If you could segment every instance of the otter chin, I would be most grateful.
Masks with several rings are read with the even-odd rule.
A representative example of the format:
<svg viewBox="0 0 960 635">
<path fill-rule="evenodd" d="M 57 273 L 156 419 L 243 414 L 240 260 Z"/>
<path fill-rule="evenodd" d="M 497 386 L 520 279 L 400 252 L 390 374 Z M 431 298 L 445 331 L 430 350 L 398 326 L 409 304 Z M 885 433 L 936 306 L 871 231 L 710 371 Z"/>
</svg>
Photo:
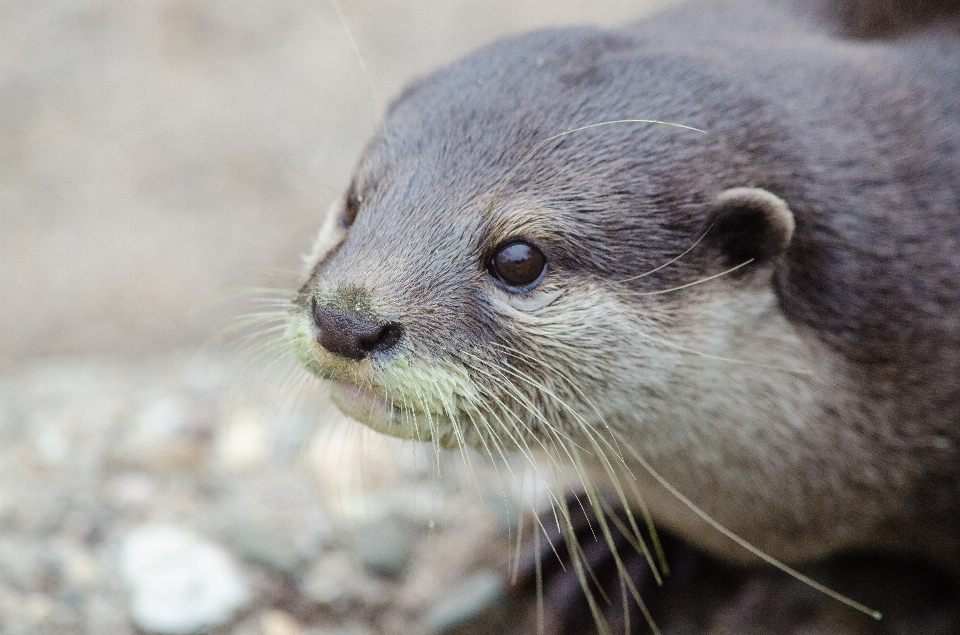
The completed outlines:
<svg viewBox="0 0 960 635">
<path fill-rule="evenodd" d="M 654 520 L 696 546 L 726 561 L 755 561 L 744 542 L 784 562 L 803 563 L 848 551 L 901 554 L 957 574 L 960 551 L 960 111 L 960 42 L 954 5 L 876 31 L 847 29 L 803 3 L 704 2 L 617 30 L 583 27 L 547 30 L 501 40 L 408 86 L 392 104 L 357 165 L 351 184 L 324 221 L 287 331 L 291 347 L 310 372 L 333 381 L 332 399 L 346 414 L 383 433 L 450 446 L 468 445 L 492 455 L 512 452 L 575 466 L 589 486 L 608 484 L 627 507 L 642 498 Z"/>
<path fill-rule="evenodd" d="M 448 415 L 439 413 L 426 413 L 405 409 L 368 388 L 347 382 L 336 381 L 331 384 L 330 399 L 344 414 L 379 432 L 399 438 L 427 442 L 432 442 L 449 449 L 459 447 L 463 441 L 453 432 Z"/>
<path fill-rule="evenodd" d="M 330 399 L 342 411 L 352 418 L 380 432 L 407 439 L 414 438 L 417 428 L 416 423 L 403 425 L 401 421 L 402 416 L 409 414 L 394 406 L 392 402 L 372 391 L 359 385 L 338 381 L 331 384 Z"/>
</svg>

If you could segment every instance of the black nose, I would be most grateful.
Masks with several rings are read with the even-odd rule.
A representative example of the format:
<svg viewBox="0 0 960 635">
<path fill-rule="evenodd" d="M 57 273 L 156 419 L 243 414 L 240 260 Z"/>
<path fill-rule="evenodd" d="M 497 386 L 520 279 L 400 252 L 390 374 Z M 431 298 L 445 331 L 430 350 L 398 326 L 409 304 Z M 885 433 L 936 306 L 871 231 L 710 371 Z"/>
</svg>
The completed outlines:
<svg viewBox="0 0 960 635">
<path fill-rule="evenodd" d="M 354 314 L 331 308 L 314 305 L 314 318 L 320 330 L 318 341 L 326 349 L 332 353 L 351 359 L 360 360 L 373 353 L 385 353 L 395 346 L 401 338 L 402 332 L 400 325 L 393 323 L 376 323 L 364 320 Z"/>
</svg>

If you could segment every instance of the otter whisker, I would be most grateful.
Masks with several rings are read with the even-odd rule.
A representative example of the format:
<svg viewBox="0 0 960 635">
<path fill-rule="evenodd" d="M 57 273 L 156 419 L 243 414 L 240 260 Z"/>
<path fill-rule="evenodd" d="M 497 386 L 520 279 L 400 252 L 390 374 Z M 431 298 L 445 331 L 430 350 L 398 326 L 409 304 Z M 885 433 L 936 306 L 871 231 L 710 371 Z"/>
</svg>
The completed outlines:
<svg viewBox="0 0 960 635">
<path fill-rule="evenodd" d="M 632 582 L 615 547 L 615 543 L 611 531 L 604 518 L 604 513 L 599 513 L 598 520 L 605 540 L 611 549 L 625 595 L 628 589 L 631 593 L 654 632 L 658 632 L 649 611 Z M 598 496 L 586 476 L 587 472 L 583 464 L 578 451 L 572 451 L 566 450 L 576 466 L 583 482 L 590 504 L 598 510 L 602 510 L 603 506 Z M 630 536 L 630 531 L 617 519 L 618 529 L 628 538 L 628 542 L 646 557 L 658 582 L 662 585 L 662 581 L 648 549 L 639 534 L 639 530 L 634 522 L 634 530 L 640 541 L 633 540 Z M 588 565 L 584 564 L 579 567 L 588 573 L 607 602 L 609 601 Z M 585 557 L 577 547 L 571 550 L 571 558 L 577 559 Z M 557 400 L 561 401 L 553 392 L 538 384 L 539 388 Z M 564 527 L 570 523 L 569 510 L 565 510 L 564 516 L 565 522 Z M 526 375 L 507 366 L 514 376 Z M 594 444 L 599 453 L 603 453 L 599 445 L 594 439 Z M 624 504 L 629 507 L 621 489 L 620 494 Z M 612 482 L 618 480 L 615 474 L 610 474 Z M 552 437 L 556 432 L 548 427 L 548 432 Z M 519 377 L 529 381 L 530 377 Z M 587 515 L 585 508 L 582 512 Z M 563 531 L 567 531 L 563 528 L 558 527 Z M 585 585 L 584 590 L 589 592 Z"/>
<path fill-rule="evenodd" d="M 608 480 L 617 494 L 619 503 L 628 515 L 630 525 L 629 529 L 619 521 L 592 486 L 588 485 L 586 493 L 591 506 L 598 511 L 598 520 L 605 540 L 609 546 L 620 575 L 629 577 L 621 560 L 606 520 L 607 514 L 615 522 L 630 545 L 639 553 L 643 554 L 657 583 L 662 586 L 663 580 L 643 537 L 633 517 L 630 504 L 622 488 L 621 480 L 596 439 L 591 435 L 597 454 L 603 458 L 603 466 Z M 587 471 L 580 453 L 575 453 L 575 465 L 579 471 Z M 637 594 L 637 599 L 642 611 L 646 613 L 646 607 Z M 652 535 L 656 535 L 656 531 L 651 522 L 648 528 Z M 636 482 L 628 469 L 629 482 Z"/>
<path fill-rule="evenodd" d="M 516 378 L 527 383 L 540 391 L 545 395 L 551 398 L 573 417 L 581 426 L 580 430 L 589 435 L 592 441 L 596 441 L 592 434 L 592 427 L 580 414 L 561 399 L 547 386 L 508 364 L 504 363 L 498 369 Z M 608 447 L 615 452 L 625 468 L 626 466 L 623 457 L 617 453 L 617 450 L 607 442 Z M 567 440 L 576 448 L 582 451 L 587 451 L 569 438 Z"/>
<path fill-rule="evenodd" d="M 445 413 L 452 426 L 460 447 L 460 451 L 470 474 L 479 492 L 480 490 L 480 484 L 475 472 L 473 464 L 467 452 L 467 443 L 465 435 L 459 424 L 459 417 L 456 416 L 453 409 L 447 401 L 447 396 L 441 391 L 435 378 L 430 378 L 431 383 L 435 386 L 435 394 L 440 395 L 441 401 L 441 408 Z M 482 499 L 482 491 L 480 495 Z"/>
<path fill-rule="evenodd" d="M 337 0 L 329 0 L 336 12 L 340 21 L 342 27 L 349 41 L 367 83 L 370 94 L 373 110 L 371 114 L 373 121 L 374 128 L 376 128 L 381 117 L 384 111 L 380 100 L 377 95 L 377 91 L 373 82 L 372 77 L 360 52 L 359 47 L 350 29 L 345 16 Z"/>
<path fill-rule="evenodd" d="M 495 394 L 488 395 L 503 411 L 511 415 L 511 427 L 506 426 L 503 418 L 489 406 L 485 407 L 498 421 L 504 433 L 508 436 L 515 446 L 527 460 L 528 463 L 536 473 L 541 482 L 546 483 L 548 482 L 540 472 L 539 462 L 535 458 L 527 440 L 530 435 L 521 433 L 516 424 L 523 423 L 519 416 L 511 409 Z M 541 446 L 545 455 L 551 462 L 550 466 L 552 471 L 561 469 L 554 453 L 550 451 L 538 436 L 532 435 L 534 440 Z M 551 489 L 547 491 L 552 500 L 556 501 L 557 497 Z M 510 427 L 516 432 L 516 436 L 510 432 Z"/>
<path fill-rule="evenodd" d="M 659 573 L 652 557 L 641 534 L 633 518 L 627 498 L 620 484 L 620 480 L 593 432 L 590 425 L 575 411 L 569 409 L 570 413 L 581 423 L 582 429 L 594 446 L 596 453 L 601 459 L 605 471 L 618 496 L 620 502 L 629 515 L 630 520 L 636 540 L 642 546 L 641 550 L 653 572 L 658 584 L 662 584 Z M 630 482 L 634 479 L 619 450 L 611 446 L 607 440 L 600 438 L 609 448 L 614 451 L 620 462 L 621 467 L 625 469 L 630 476 Z M 578 472 L 584 472 L 582 461 L 577 454 Z M 647 523 L 651 534 L 656 535 L 651 522 Z M 532 382 L 528 377 L 518 377 Z M 560 402 L 563 406 L 567 407 L 564 402 Z M 537 383 L 538 388 L 542 385 Z"/>
<path fill-rule="evenodd" d="M 634 523 L 633 528 L 637 541 L 631 540 L 631 530 L 622 524 L 607 504 L 596 488 L 591 486 L 586 492 L 588 500 L 593 508 L 597 510 L 597 520 L 614 561 L 617 570 L 622 592 L 622 599 L 626 604 L 627 600 L 626 591 L 629 591 L 635 603 L 640 609 L 650 629 L 655 633 L 660 633 L 646 603 L 641 596 L 626 568 L 618 550 L 611 530 L 608 523 L 608 519 L 614 522 L 621 534 L 636 551 L 643 554 L 658 585 L 662 586 L 663 582 L 661 575 L 654 563 L 647 547 L 645 539 L 639 534 L 639 530 Z M 630 514 L 630 505 L 624 500 L 620 500 L 625 510 Z M 578 465 L 578 469 L 586 469 L 582 462 Z M 629 620 L 629 611 L 625 611 L 625 615 Z"/>
<path fill-rule="evenodd" d="M 500 387 L 508 392 L 526 409 L 547 429 L 553 429 L 559 433 L 560 431 L 534 406 L 521 391 L 517 390 L 509 381 L 504 380 L 500 382 Z M 503 369 L 479 357 L 473 357 L 474 361 L 485 365 L 493 371 L 499 372 Z M 497 379 L 493 374 L 474 365 L 470 365 L 471 369 L 486 376 L 491 379 Z M 495 394 L 489 395 L 497 401 L 505 410 L 509 410 L 506 406 Z M 524 424 L 521 418 L 517 417 L 517 422 Z M 525 431 L 532 435 L 532 430 L 528 429 Z M 573 443 L 572 439 L 566 438 L 571 443 Z M 535 439 L 537 435 L 533 435 Z M 542 448 L 546 451 L 546 447 Z"/>
<path fill-rule="evenodd" d="M 609 428 L 609 424 L 605 420 L 599 409 L 595 406 L 572 378 L 555 367 L 547 363 L 546 359 L 538 359 L 531 356 L 518 349 L 498 344 L 494 344 L 509 355 L 513 355 L 557 378 L 576 393 L 581 400 L 595 413 L 602 426 Z M 578 422 L 589 429 L 590 425 L 578 412 L 568 410 L 564 400 L 560 399 L 553 391 L 547 391 L 544 385 L 544 393 L 557 401 L 571 414 L 578 418 Z M 618 447 L 612 447 L 614 451 L 625 465 L 624 458 Z M 541 389 L 542 383 L 533 380 L 536 388 Z M 505 362 L 505 366 L 517 370 Z M 525 376 L 530 379 L 529 375 Z"/>
<path fill-rule="evenodd" d="M 533 415 L 544 420 L 544 429 L 556 448 L 558 445 L 562 450 L 561 454 L 566 454 L 569 459 L 573 459 L 568 443 L 574 443 L 567 436 L 561 435 L 559 430 L 550 424 L 547 418 L 540 413 L 533 405 L 525 402 L 525 397 L 508 382 L 504 382 L 503 386 L 513 393 L 515 397 L 520 399 L 519 405 L 523 406 Z M 561 469 L 558 461 L 559 457 L 556 453 L 550 452 L 538 435 L 532 435 L 535 441 L 540 444 L 545 454 L 557 471 Z M 536 470 L 536 464 L 529 452 L 529 447 L 526 442 L 525 435 L 521 435 L 528 459 Z M 507 406 L 494 395 L 494 397 L 505 410 Z M 516 420 L 521 421 L 518 416 Z M 586 488 L 586 483 L 582 483 Z M 583 476 L 582 472 L 578 475 Z"/>
<path fill-rule="evenodd" d="M 288 353 L 284 346 L 285 339 L 283 336 L 286 329 L 277 327 L 268 327 L 256 332 L 245 334 L 236 338 L 233 342 L 237 352 L 241 356 L 259 355 L 262 352 L 272 349 L 276 352 L 286 354 Z"/>
<path fill-rule="evenodd" d="M 512 479 L 519 485 L 520 481 L 514 472 L 510 462 L 507 458 L 506 451 L 502 443 L 498 441 L 497 436 L 494 432 L 490 423 L 483 417 L 478 417 L 476 412 L 472 409 L 465 411 L 473 426 L 483 429 L 485 433 L 480 436 L 484 449 L 491 458 L 495 456 L 486 438 L 488 434 L 496 449 L 496 453 L 500 458 Z M 518 574 L 523 534 L 523 523 L 518 519 L 517 535 L 515 541 L 515 551 L 511 566 L 511 578 L 515 581 Z M 506 504 L 508 499 L 504 479 L 496 460 L 492 463 L 499 482 L 503 499 Z M 507 524 L 508 546 L 514 541 L 512 526 Z"/>
<path fill-rule="evenodd" d="M 547 428 L 559 433 L 563 432 L 551 423 L 548 417 L 541 413 L 523 392 L 516 388 L 512 382 L 504 381 L 502 386 L 512 393 L 512 396 L 533 415 L 538 422 Z M 476 356 L 475 361 L 484 364 L 490 369 L 499 373 L 503 373 L 504 366 L 498 366 Z M 566 442 L 577 445 L 575 441 L 564 433 L 563 434 Z M 519 373 L 513 372 L 515 376 L 519 377 Z"/>
<path fill-rule="evenodd" d="M 538 477 L 543 483 L 547 482 L 539 472 L 539 464 L 533 456 L 526 440 L 526 435 L 519 435 L 519 442 L 505 425 L 503 419 L 489 406 L 485 407 L 499 422 L 504 431 L 527 459 L 528 465 L 538 473 Z M 561 499 L 549 486 L 547 492 L 552 502 L 551 507 L 554 511 L 556 521 L 559 530 L 561 525 L 560 520 L 556 516 L 556 509 Z M 535 440 L 541 445 L 547 457 L 558 470 L 560 465 L 556 463 L 555 453 L 550 452 L 539 437 L 534 436 Z M 504 411 L 512 414 L 512 410 L 507 407 L 496 395 L 489 395 Z M 549 541 L 549 536 L 538 515 L 534 514 L 536 521 Z M 514 574 L 518 571 L 516 567 L 519 563 L 519 537 L 515 559 Z M 562 567 L 562 560 L 556 550 L 556 546 L 550 540 L 550 545 Z M 517 421 L 521 421 L 517 416 L 513 414 Z M 484 372 L 480 369 L 474 369 L 478 372 Z M 553 442 L 558 443 L 557 438 Z"/>
<path fill-rule="evenodd" d="M 279 322 L 289 320 L 289 313 L 281 315 L 279 311 L 268 316 L 244 319 L 240 318 L 225 326 L 200 347 L 197 353 L 202 353 L 207 350 L 223 346 L 225 342 L 238 342 L 245 343 L 251 341 L 259 344 L 262 339 L 266 337 L 272 341 L 280 342 L 282 338 L 271 338 L 272 334 L 282 332 Z"/>
<path fill-rule="evenodd" d="M 554 442 L 564 448 L 567 457 L 573 461 L 574 457 L 567 446 L 569 442 L 572 447 L 582 451 L 587 451 L 578 445 L 567 435 L 560 436 L 560 430 L 549 424 L 548 419 L 533 408 L 532 404 L 524 403 L 533 414 L 544 420 L 546 431 L 554 438 Z M 546 394 L 551 395 L 556 401 L 569 410 L 578 418 L 579 414 L 574 411 L 543 385 L 515 369 L 511 369 L 510 374 L 540 389 Z M 525 403 L 526 399 L 520 391 L 515 389 L 508 381 L 505 385 Z M 580 417 L 583 426 L 588 435 L 590 434 L 589 424 Z M 596 450 L 602 453 L 600 447 L 593 441 Z M 505 369 L 501 367 L 493 367 L 501 373 Z"/>
<path fill-rule="evenodd" d="M 694 281 L 666 289 L 644 292 L 631 292 L 635 296 L 648 296 L 659 295 L 669 293 L 699 285 L 722 277 L 730 274 L 752 263 L 755 259 L 751 258 L 744 262 L 718 273 L 698 279 Z"/>
<path fill-rule="evenodd" d="M 716 355 L 696 350 L 671 341 L 662 339 L 636 328 L 631 328 L 631 333 L 662 345 L 701 357 L 727 363 L 741 365 L 747 367 L 781 371 L 799 375 L 813 375 L 814 371 L 807 369 L 771 364 L 765 364 L 753 361 Z M 565 351 L 571 354 L 576 354 L 577 348 L 559 342 L 551 341 L 551 347 L 561 351 Z M 549 332 L 538 332 L 539 337 L 550 338 L 554 335 Z M 514 351 L 516 355 L 524 357 L 533 363 L 538 362 L 518 351 Z M 582 330 L 589 332 L 587 327 L 583 325 Z M 575 382 L 571 382 L 571 386 L 576 386 Z"/>
<path fill-rule="evenodd" d="M 485 409 L 497 420 L 503 432 L 520 452 L 535 469 L 539 470 L 531 448 L 527 440 L 527 435 L 523 434 L 517 427 L 518 422 L 522 423 L 522 420 L 514 413 L 495 395 L 489 395 L 491 399 L 501 407 L 502 411 L 513 416 L 509 427 L 502 417 L 488 405 L 485 405 Z M 492 433 L 495 439 L 498 436 Z M 489 422 L 484 423 L 489 427 Z M 545 446 L 543 451 L 547 452 Z"/>
<path fill-rule="evenodd" d="M 656 267 L 641 274 L 623 279 L 610 281 L 617 283 L 625 283 L 640 279 L 659 271 L 680 260 L 692 251 L 706 237 L 713 225 L 711 224 L 703 234 L 699 236 L 693 244 L 680 254 L 672 259 Z"/>
<path fill-rule="evenodd" d="M 293 360 L 283 355 L 281 350 L 266 346 L 259 348 L 255 355 L 252 351 L 248 357 L 237 357 L 245 360 L 235 371 L 241 375 L 249 375 L 251 367 L 256 369 L 253 374 L 266 383 L 274 383 L 277 375 L 286 368 L 290 375 L 301 372 L 301 368 L 295 364 Z"/>
<path fill-rule="evenodd" d="M 764 364 L 741 359 L 725 357 L 703 352 L 657 337 L 633 328 L 632 333 L 656 343 L 686 353 L 692 354 L 706 359 L 710 359 L 727 363 L 751 367 L 785 372 L 798 375 L 813 375 L 815 371 L 808 369 L 798 368 L 769 364 Z"/>
<path fill-rule="evenodd" d="M 752 554 L 810 587 L 844 604 L 876 619 L 881 619 L 881 613 L 866 606 L 819 583 L 759 549 L 724 526 L 683 494 L 653 468 L 635 448 L 627 446 L 628 451 L 644 470 L 672 495 L 714 529 Z"/>
<path fill-rule="evenodd" d="M 508 172 L 494 190 L 494 197 L 489 207 L 491 211 L 499 199 L 503 191 L 518 171 L 536 155 L 539 151 L 552 142 L 563 137 L 587 130 L 611 125 L 624 124 L 652 124 L 668 126 L 706 134 L 706 131 L 687 125 L 653 119 L 635 119 L 627 118 L 593 123 L 566 130 L 546 138 L 538 143 L 525 155 Z"/>
<path fill-rule="evenodd" d="M 236 359 L 238 364 L 242 359 L 241 370 L 245 370 L 252 367 L 258 367 L 262 368 L 265 360 L 283 359 L 287 359 L 292 362 L 293 360 L 288 358 L 279 337 L 258 341 L 251 340 L 239 343 L 242 345 L 238 347 Z"/>
<path fill-rule="evenodd" d="M 592 588 L 596 588 L 606 602 L 610 604 L 609 598 L 603 590 L 602 586 L 589 566 L 588 560 L 574 532 L 572 524 L 569 520 L 569 511 L 565 502 L 560 504 L 567 521 L 562 528 L 570 556 L 570 560 L 579 581 L 592 616 L 599 632 L 602 635 L 612 635 L 609 625 L 594 596 Z M 653 631 L 658 635 L 659 631 Z"/>
</svg>

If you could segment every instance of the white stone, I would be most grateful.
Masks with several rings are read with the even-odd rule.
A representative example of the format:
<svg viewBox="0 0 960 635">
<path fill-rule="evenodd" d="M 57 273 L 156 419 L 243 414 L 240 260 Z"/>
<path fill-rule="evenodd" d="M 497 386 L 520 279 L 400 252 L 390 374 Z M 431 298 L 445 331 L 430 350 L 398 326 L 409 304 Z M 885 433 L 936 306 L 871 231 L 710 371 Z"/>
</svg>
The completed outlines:
<svg viewBox="0 0 960 635">
<path fill-rule="evenodd" d="M 131 432 L 131 441 L 138 445 L 148 446 L 161 445 L 169 443 L 177 438 L 188 425 L 188 412 L 189 408 L 185 398 L 179 395 L 168 395 L 156 399 L 146 404 L 137 414 Z"/>
<path fill-rule="evenodd" d="M 216 453 L 219 460 L 231 468 L 240 470 L 260 467 L 268 458 L 272 443 L 268 422 L 264 420 L 263 414 L 250 409 L 240 409 L 233 413 L 218 432 L 216 444 Z"/>
<path fill-rule="evenodd" d="M 137 528 L 126 538 L 121 551 L 121 569 L 131 589 L 131 615 L 137 626 L 147 631 L 175 635 L 190 633 L 228 621 L 235 612 L 250 600 L 250 590 L 238 567 L 226 551 L 214 543 L 204 540 L 192 532 L 173 526 L 154 525 Z"/>
<path fill-rule="evenodd" d="M 86 589 L 92 586 L 97 576 L 97 562 L 89 552 L 80 548 L 73 548 L 65 556 L 62 563 L 62 573 L 64 581 L 68 586 L 77 589 Z"/>
<path fill-rule="evenodd" d="M 134 415 L 121 441 L 113 451 L 113 459 L 121 465 L 162 471 L 172 469 L 197 467 L 203 460 L 208 450 L 207 438 L 213 424 L 211 420 L 198 406 L 186 396 L 174 393 L 155 398 L 145 403 Z"/>
<path fill-rule="evenodd" d="M 260 628 L 263 635 L 302 635 L 304 629 L 293 617 L 283 611 L 275 610 L 268 610 L 261 615 L 260 622 Z"/>
<path fill-rule="evenodd" d="M 69 440 L 61 428 L 51 425 L 45 425 L 36 429 L 33 440 L 36 452 L 44 463 L 50 466 L 59 466 L 69 456 L 71 449 Z"/>
</svg>

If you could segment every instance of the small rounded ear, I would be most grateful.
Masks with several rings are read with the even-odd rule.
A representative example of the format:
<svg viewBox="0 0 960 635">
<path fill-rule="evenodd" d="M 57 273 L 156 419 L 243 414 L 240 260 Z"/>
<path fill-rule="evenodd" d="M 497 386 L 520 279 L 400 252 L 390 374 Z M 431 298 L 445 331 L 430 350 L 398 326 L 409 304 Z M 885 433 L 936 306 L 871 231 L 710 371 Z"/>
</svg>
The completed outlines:
<svg viewBox="0 0 960 635">
<path fill-rule="evenodd" d="M 766 263 L 785 252 L 790 244 L 795 227 L 794 215 L 781 198 L 765 190 L 757 188 L 737 187 L 722 192 L 712 204 L 712 210 L 707 222 L 703 240 L 706 245 L 716 250 L 725 263 L 731 267 L 751 261 L 757 264 Z"/>
</svg>

